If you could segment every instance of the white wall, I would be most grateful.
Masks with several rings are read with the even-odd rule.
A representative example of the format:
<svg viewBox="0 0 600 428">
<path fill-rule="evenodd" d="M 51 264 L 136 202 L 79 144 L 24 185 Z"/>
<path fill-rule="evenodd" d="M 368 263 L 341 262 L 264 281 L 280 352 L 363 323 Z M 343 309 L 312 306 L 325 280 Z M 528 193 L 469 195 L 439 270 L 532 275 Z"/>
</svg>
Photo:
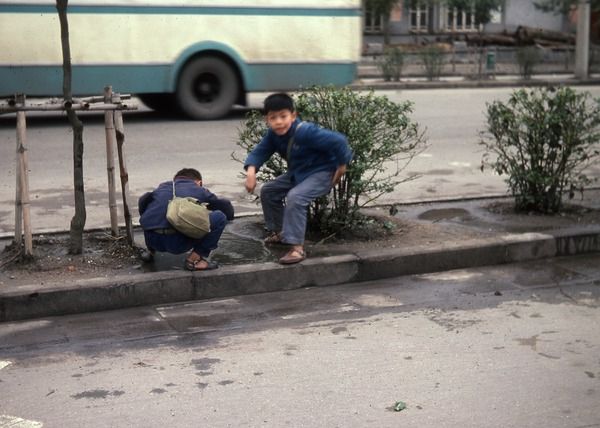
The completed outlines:
<svg viewBox="0 0 600 428">
<path fill-rule="evenodd" d="M 505 28 L 509 31 L 515 30 L 519 25 L 540 28 L 556 31 L 563 31 L 563 16 L 551 13 L 544 12 L 535 8 L 533 0 L 506 0 L 504 19 Z"/>
</svg>

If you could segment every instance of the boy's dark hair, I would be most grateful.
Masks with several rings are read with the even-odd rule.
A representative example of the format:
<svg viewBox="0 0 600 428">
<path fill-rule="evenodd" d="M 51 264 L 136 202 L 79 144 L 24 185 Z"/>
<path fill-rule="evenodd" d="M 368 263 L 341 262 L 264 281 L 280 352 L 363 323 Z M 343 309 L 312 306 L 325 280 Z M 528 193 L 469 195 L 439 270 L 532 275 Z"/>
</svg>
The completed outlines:
<svg viewBox="0 0 600 428">
<path fill-rule="evenodd" d="M 175 174 L 174 178 L 187 178 L 195 180 L 202 180 L 202 177 L 199 171 L 195 169 L 191 168 L 183 168 Z"/>
<path fill-rule="evenodd" d="M 286 93 L 274 93 L 265 98 L 263 108 L 263 113 L 267 114 L 274 111 L 288 110 L 294 113 L 295 108 L 293 99 Z"/>
</svg>

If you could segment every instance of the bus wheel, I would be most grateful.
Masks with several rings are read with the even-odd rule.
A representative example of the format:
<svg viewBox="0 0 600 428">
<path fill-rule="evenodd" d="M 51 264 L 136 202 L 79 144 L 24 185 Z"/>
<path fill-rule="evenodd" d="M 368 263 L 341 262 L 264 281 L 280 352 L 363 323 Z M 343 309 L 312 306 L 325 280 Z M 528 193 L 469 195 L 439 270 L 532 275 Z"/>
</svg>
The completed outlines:
<svg viewBox="0 0 600 428">
<path fill-rule="evenodd" d="M 231 109 L 238 96 L 238 80 L 235 72 L 227 62 L 215 57 L 204 57 L 193 60 L 185 66 L 180 76 L 176 93 L 176 97 L 178 105 L 184 114 L 194 119 L 214 119 L 226 115 Z"/>
</svg>

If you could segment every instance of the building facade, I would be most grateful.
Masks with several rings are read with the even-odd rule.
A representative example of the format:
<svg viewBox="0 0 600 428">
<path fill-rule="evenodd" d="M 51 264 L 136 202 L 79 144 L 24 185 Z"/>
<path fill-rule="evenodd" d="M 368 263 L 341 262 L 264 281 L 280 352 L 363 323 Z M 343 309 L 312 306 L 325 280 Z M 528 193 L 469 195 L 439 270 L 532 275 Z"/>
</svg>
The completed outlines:
<svg viewBox="0 0 600 428">
<path fill-rule="evenodd" d="M 389 24 L 389 33 L 393 40 L 399 40 L 421 36 L 461 34 L 478 31 L 478 27 L 475 23 L 473 11 L 469 10 L 457 10 L 442 4 L 429 5 L 428 2 L 418 3 L 412 7 L 407 1 L 399 0 L 397 4 L 392 11 Z M 513 32 L 520 26 L 528 26 L 553 31 L 569 31 L 574 27 L 565 16 L 541 11 L 534 6 L 534 0 L 506 0 L 501 10 L 493 13 L 491 22 L 484 26 L 483 31 L 489 33 Z M 364 29 L 366 37 L 382 34 L 384 22 L 382 17 L 365 10 L 364 18 L 365 20 Z"/>
</svg>

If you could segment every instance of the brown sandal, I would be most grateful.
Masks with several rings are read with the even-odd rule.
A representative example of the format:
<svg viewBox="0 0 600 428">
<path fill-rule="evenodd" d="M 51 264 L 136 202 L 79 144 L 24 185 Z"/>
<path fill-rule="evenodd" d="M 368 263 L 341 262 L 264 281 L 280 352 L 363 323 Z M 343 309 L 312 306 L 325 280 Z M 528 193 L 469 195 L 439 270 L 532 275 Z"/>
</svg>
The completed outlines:
<svg viewBox="0 0 600 428">
<path fill-rule="evenodd" d="M 279 259 L 280 264 L 291 264 L 298 263 L 302 261 L 306 258 L 306 253 L 302 250 L 295 249 L 291 249 L 288 253 Z"/>
<path fill-rule="evenodd" d="M 191 271 L 200 271 L 217 269 L 218 265 L 216 262 L 207 260 L 202 258 L 194 260 L 186 259 L 185 264 L 185 269 Z M 206 266 L 200 267 L 202 262 L 206 262 Z"/>
<path fill-rule="evenodd" d="M 268 245 L 276 245 L 283 244 L 282 239 L 281 233 L 279 232 L 272 232 L 264 239 L 264 243 Z"/>
</svg>

